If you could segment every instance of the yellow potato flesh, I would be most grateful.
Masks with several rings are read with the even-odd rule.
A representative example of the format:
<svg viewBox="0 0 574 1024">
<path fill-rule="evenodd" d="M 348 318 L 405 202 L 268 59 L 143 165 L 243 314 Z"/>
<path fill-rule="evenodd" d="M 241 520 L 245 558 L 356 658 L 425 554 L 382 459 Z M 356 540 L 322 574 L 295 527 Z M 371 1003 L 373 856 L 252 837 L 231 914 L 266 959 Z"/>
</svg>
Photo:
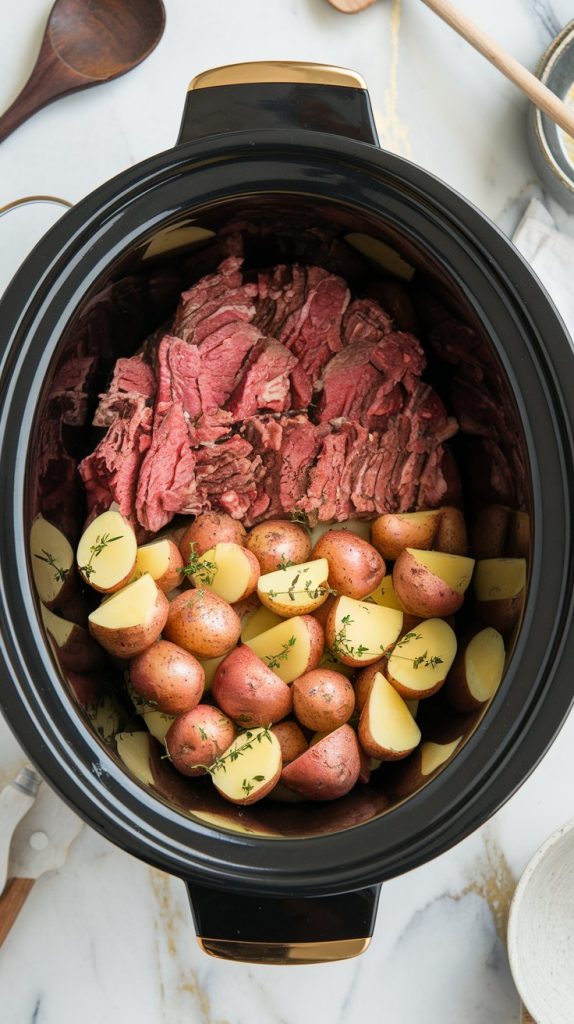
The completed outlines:
<svg viewBox="0 0 574 1024">
<path fill-rule="evenodd" d="M 128 628 L 132 626 L 140 625 L 146 622 L 155 605 L 158 592 L 155 582 L 149 574 L 146 574 L 103 601 L 99 607 L 89 615 L 89 619 L 93 624 L 110 629 Z"/>
<path fill-rule="evenodd" d="M 66 577 L 72 567 L 74 558 L 73 550 L 64 534 L 40 515 L 33 522 L 30 533 L 30 547 L 32 572 L 36 588 L 41 601 L 49 603 L 57 598 L 65 582 Z"/>
<path fill-rule="evenodd" d="M 449 743 L 445 744 L 440 744 L 428 741 L 421 745 L 421 774 L 425 776 L 429 775 L 448 760 L 452 755 L 462 740 L 462 736 Z"/>
<path fill-rule="evenodd" d="M 454 555 L 442 552 L 407 548 L 407 550 L 419 564 L 424 565 L 431 573 L 439 578 L 459 594 L 464 594 L 470 582 L 475 564 L 473 559 L 464 556 Z"/>
<path fill-rule="evenodd" d="M 137 545 L 133 529 L 119 512 L 111 510 L 102 514 L 92 521 L 81 537 L 77 551 L 77 563 L 81 573 L 90 584 L 101 591 L 112 590 L 130 576 L 136 563 Z M 98 546 L 102 547 L 98 554 Z"/>
<path fill-rule="evenodd" d="M 231 604 L 242 599 L 249 587 L 253 570 L 250 562 L 243 548 L 238 544 L 227 542 L 220 542 L 203 554 L 200 561 L 203 565 L 202 569 L 192 576 L 195 587 L 208 589 Z"/>
<path fill-rule="evenodd" d="M 281 623 L 269 630 L 248 641 L 248 645 L 257 656 L 266 662 L 283 681 L 289 683 L 306 671 L 309 662 L 310 650 L 310 639 L 306 625 L 300 618 L 294 617 Z"/>
<path fill-rule="evenodd" d="M 205 691 L 210 690 L 212 685 L 215 674 L 219 665 L 227 655 L 220 656 L 209 659 L 198 659 L 204 670 L 205 676 Z"/>
<path fill-rule="evenodd" d="M 151 735 L 155 737 L 160 743 L 164 744 L 166 733 L 176 717 L 155 710 L 143 712 L 143 718 Z"/>
<path fill-rule="evenodd" d="M 457 647 L 456 636 L 451 627 L 443 619 L 428 619 L 421 623 L 397 645 L 388 662 L 388 677 L 396 680 L 398 684 L 414 696 L 424 695 L 425 691 L 432 691 L 447 675 L 456 654 Z M 433 659 L 440 659 L 440 662 L 433 662 Z"/>
<path fill-rule="evenodd" d="M 247 618 L 241 633 L 241 640 L 245 643 L 282 622 L 282 617 L 265 607 L 260 607 Z"/>
<path fill-rule="evenodd" d="M 464 659 L 466 681 L 471 694 L 477 701 L 486 702 L 497 690 L 503 675 L 505 659 L 505 648 L 503 639 L 500 633 L 493 628 L 487 628 L 474 636 L 466 648 Z"/>
<path fill-rule="evenodd" d="M 44 625 L 54 641 L 58 648 L 63 648 L 66 644 L 74 630 L 83 630 L 83 628 L 58 616 L 42 605 L 41 608 L 41 615 Z"/>
<path fill-rule="evenodd" d="M 382 750 L 397 753 L 413 750 L 420 743 L 421 733 L 419 728 L 402 698 L 381 673 L 376 673 L 367 701 L 369 730 L 374 741 Z"/>
<path fill-rule="evenodd" d="M 335 629 L 335 642 L 330 646 L 333 652 L 342 656 L 351 658 L 358 664 L 371 661 L 381 656 L 397 639 L 401 631 L 403 620 L 402 611 L 365 602 L 342 596 L 337 606 Z"/>
<path fill-rule="evenodd" d="M 504 600 L 516 597 L 524 588 L 526 580 L 526 559 L 501 559 L 484 559 L 477 563 L 474 581 L 474 589 L 477 600 L 482 601 Z"/>
<path fill-rule="evenodd" d="M 163 539 L 140 547 L 137 551 L 135 571 L 139 576 L 147 573 L 155 580 L 161 579 L 169 566 L 170 546 L 168 539 Z"/>
<path fill-rule="evenodd" d="M 370 600 L 374 602 L 379 606 L 393 609 L 399 611 L 403 610 L 395 593 L 393 584 L 392 575 L 385 576 L 378 588 L 370 594 L 366 600 Z"/>
<path fill-rule="evenodd" d="M 224 767 L 213 769 L 212 774 L 213 781 L 220 794 L 233 802 L 241 802 L 247 799 L 252 801 L 262 789 L 269 789 L 269 782 L 277 777 L 281 767 L 281 748 L 275 736 L 266 729 L 260 728 L 243 733 L 230 745 L 222 756 Z M 233 752 L 241 750 L 240 755 L 233 761 L 230 756 Z"/>
<path fill-rule="evenodd" d="M 258 596 L 265 605 L 280 616 L 289 617 L 312 612 L 324 603 L 328 595 L 328 583 L 329 565 L 327 559 L 322 558 L 265 574 L 258 580 Z"/>
<path fill-rule="evenodd" d="M 147 785 L 153 785 L 154 780 L 150 765 L 150 741 L 149 736 L 146 732 L 129 733 L 125 732 L 116 734 L 116 746 L 118 754 L 123 763 L 135 778 Z"/>
</svg>

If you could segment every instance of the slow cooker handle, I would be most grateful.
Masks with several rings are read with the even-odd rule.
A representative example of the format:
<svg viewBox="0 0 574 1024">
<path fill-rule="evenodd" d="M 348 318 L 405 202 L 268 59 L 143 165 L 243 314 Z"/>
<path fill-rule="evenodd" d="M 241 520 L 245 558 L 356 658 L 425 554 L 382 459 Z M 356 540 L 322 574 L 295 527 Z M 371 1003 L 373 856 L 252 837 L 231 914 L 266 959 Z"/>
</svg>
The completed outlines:
<svg viewBox="0 0 574 1024">
<path fill-rule="evenodd" d="M 340 135 L 378 146 L 378 139 L 369 97 L 364 80 L 354 71 L 325 65 L 300 62 L 256 62 L 225 66 L 205 72 L 194 78 L 190 84 L 177 144 L 193 141 L 208 135 L 234 131 L 273 129 L 304 129 Z"/>
<path fill-rule="evenodd" d="M 281 965 L 330 962 L 357 956 L 368 947 L 373 932 L 380 891 L 380 885 L 334 896 L 295 898 L 262 897 L 215 890 L 189 882 L 187 886 L 199 944 L 206 953 L 219 958 L 252 963 Z"/>
</svg>

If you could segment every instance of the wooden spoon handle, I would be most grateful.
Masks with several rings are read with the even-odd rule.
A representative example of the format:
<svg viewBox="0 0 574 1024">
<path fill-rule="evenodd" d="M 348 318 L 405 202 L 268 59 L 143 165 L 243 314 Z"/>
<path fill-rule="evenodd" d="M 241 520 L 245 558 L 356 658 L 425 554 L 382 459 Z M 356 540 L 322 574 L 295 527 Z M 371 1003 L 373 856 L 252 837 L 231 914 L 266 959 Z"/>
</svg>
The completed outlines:
<svg viewBox="0 0 574 1024">
<path fill-rule="evenodd" d="M 421 0 L 427 6 L 476 49 L 529 97 L 534 104 L 550 116 L 566 132 L 574 138 L 574 111 L 570 108 L 543 84 L 529 71 L 447 0 Z"/>
<path fill-rule="evenodd" d="M 47 104 L 75 89 L 91 85 L 93 80 L 68 67 L 55 55 L 48 36 L 45 36 L 35 65 L 28 80 L 15 100 L 0 118 L 0 143 L 26 120 Z"/>
<path fill-rule="evenodd" d="M 0 946 L 2 945 L 18 916 L 31 890 L 35 883 L 35 879 L 18 877 L 10 879 L 0 897 Z"/>
</svg>

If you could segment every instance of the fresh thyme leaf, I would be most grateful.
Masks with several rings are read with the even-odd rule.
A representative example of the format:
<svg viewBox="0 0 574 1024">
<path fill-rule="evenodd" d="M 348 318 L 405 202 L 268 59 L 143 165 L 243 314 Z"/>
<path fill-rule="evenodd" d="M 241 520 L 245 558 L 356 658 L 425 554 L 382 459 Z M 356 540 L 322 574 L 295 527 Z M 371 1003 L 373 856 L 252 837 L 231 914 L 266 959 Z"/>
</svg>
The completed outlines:
<svg viewBox="0 0 574 1024">
<path fill-rule="evenodd" d="M 218 567 L 216 563 L 197 555 L 195 551 L 196 542 L 190 542 L 190 553 L 188 563 L 184 567 L 177 569 L 181 574 L 187 576 L 192 576 L 202 584 L 206 586 L 211 586 L 218 570 Z"/>
<path fill-rule="evenodd" d="M 248 750 L 253 750 L 254 732 L 250 730 L 244 734 L 246 742 L 225 754 L 215 758 L 211 765 L 202 764 L 195 766 L 203 769 L 213 776 L 216 772 L 221 770 L 226 771 L 226 761 L 232 763 L 236 761 Z M 272 743 L 270 731 L 271 725 L 261 729 L 256 736 L 257 742 L 261 742 L 262 738 L 267 738 Z"/>
<path fill-rule="evenodd" d="M 201 739 L 205 741 L 208 739 L 208 735 L 206 731 L 200 726 L 198 726 L 198 729 Z"/>
<path fill-rule="evenodd" d="M 123 535 L 119 535 L 115 537 L 111 537 L 105 532 L 101 537 L 97 534 L 94 544 L 90 546 L 90 557 L 87 564 L 80 567 L 80 571 L 88 581 L 96 570 L 92 563 L 94 558 L 97 558 L 108 545 L 118 540 L 122 539 Z"/>
<path fill-rule="evenodd" d="M 265 780 L 265 776 L 261 775 L 257 775 L 253 777 L 253 781 L 258 782 L 266 781 Z"/>
<path fill-rule="evenodd" d="M 281 662 L 286 660 L 289 654 L 289 649 L 294 646 L 296 642 L 296 636 L 291 636 L 288 641 L 282 644 L 281 650 L 274 654 L 264 656 L 264 660 L 271 669 L 275 669 L 280 667 Z"/>
<path fill-rule="evenodd" d="M 42 548 L 41 550 L 42 554 L 35 553 L 34 557 L 46 563 L 55 569 L 54 580 L 63 582 L 66 579 L 68 571 L 59 566 L 56 562 L 53 555 L 47 550 Z"/>
<path fill-rule="evenodd" d="M 277 567 L 278 570 L 285 570 L 291 567 L 296 564 L 292 561 L 287 559 L 281 554 L 280 560 Z"/>
</svg>

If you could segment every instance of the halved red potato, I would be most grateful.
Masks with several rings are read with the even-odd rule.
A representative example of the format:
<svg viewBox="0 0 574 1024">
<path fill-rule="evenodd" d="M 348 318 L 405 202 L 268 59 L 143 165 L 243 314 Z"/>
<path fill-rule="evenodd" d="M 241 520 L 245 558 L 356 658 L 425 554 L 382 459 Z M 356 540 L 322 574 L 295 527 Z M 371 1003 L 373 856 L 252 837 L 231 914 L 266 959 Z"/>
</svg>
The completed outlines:
<svg viewBox="0 0 574 1024">
<path fill-rule="evenodd" d="M 442 509 L 409 513 L 387 513 L 380 516 L 371 523 L 371 542 L 385 559 L 395 561 L 406 548 L 431 549 L 439 527 Z"/>
<path fill-rule="evenodd" d="M 324 652 L 324 633 L 318 622 L 312 616 L 306 615 L 285 620 L 278 625 L 248 641 L 247 646 L 272 669 L 285 683 L 291 683 L 294 679 L 317 666 Z"/>
<path fill-rule="evenodd" d="M 131 579 L 135 567 L 137 552 L 137 544 L 134 531 L 130 523 L 117 511 L 111 510 L 101 514 L 91 521 L 79 541 L 76 556 L 79 571 L 83 579 L 99 592 L 112 593 L 122 588 Z"/>
<path fill-rule="evenodd" d="M 405 611 L 397 597 L 394 589 L 392 573 L 383 578 L 379 586 L 368 596 L 367 600 L 372 601 L 381 606 L 395 609 L 403 612 L 403 619 L 402 632 L 408 632 L 421 620 L 419 616 L 412 615 Z"/>
<path fill-rule="evenodd" d="M 292 699 L 291 688 L 260 658 L 246 645 L 242 645 L 232 650 L 219 666 L 215 674 L 212 687 L 213 699 L 224 712 L 242 728 L 260 726 L 280 721 L 288 715 L 292 708 Z"/>
<path fill-rule="evenodd" d="M 503 633 L 508 632 L 517 622 L 522 610 L 525 595 L 526 577 L 526 560 L 522 558 L 483 559 L 477 563 L 474 581 L 474 591 L 476 599 L 476 611 L 482 621 Z"/>
<path fill-rule="evenodd" d="M 379 585 L 385 574 L 385 564 L 379 553 L 371 544 L 347 530 L 333 529 L 324 534 L 315 545 L 312 553 L 314 559 L 326 559 L 328 563 L 328 584 L 339 593 L 359 600 L 367 596 Z"/>
<path fill-rule="evenodd" d="M 200 663 L 193 655 L 167 640 L 159 639 L 144 651 L 130 661 L 129 674 L 131 687 L 139 697 L 159 711 L 173 716 L 193 708 L 199 703 L 204 692 L 205 678 L 204 671 Z"/>
<path fill-rule="evenodd" d="M 396 799 L 401 799 L 410 795 L 433 777 L 453 756 L 459 747 L 464 737 L 461 735 L 453 740 L 445 743 L 438 743 L 428 740 L 421 743 L 408 760 L 397 766 L 396 774 L 388 780 L 389 792 Z"/>
<path fill-rule="evenodd" d="M 240 602 L 255 592 L 260 573 L 259 563 L 251 551 L 241 545 L 231 542 L 220 542 L 197 558 L 197 570 L 190 574 L 195 587 L 204 588 L 214 593 L 230 604 Z"/>
<path fill-rule="evenodd" d="M 191 555 L 200 556 L 218 543 L 227 542 L 244 545 L 247 537 L 247 532 L 241 523 L 225 513 L 207 512 L 198 516 L 185 531 L 180 542 L 180 551 L 185 565 L 189 562 Z"/>
<path fill-rule="evenodd" d="M 131 732 L 126 731 L 116 734 L 115 739 L 117 753 L 121 760 L 132 776 L 145 785 L 151 786 L 155 783 L 151 765 L 151 745 L 155 742 L 147 731 Z"/>
<path fill-rule="evenodd" d="M 446 691 L 450 704 L 459 712 L 470 712 L 478 709 L 493 696 L 500 684 L 503 675 L 506 655 L 504 641 L 500 633 L 492 627 L 488 627 L 476 633 L 458 652 L 448 677 Z"/>
<path fill-rule="evenodd" d="M 241 640 L 245 643 L 282 622 L 282 617 L 264 606 L 260 606 L 255 610 L 242 622 Z"/>
<path fill-rule="evenodd" d="M 386 671 L 387 678 L 401 696 L 407 699 L 420 699 L 428 697 L 437 692 L 444 683 L 454 660 L 457 649 L 456 635 L 453 630 L 444 620 L 436 618 L 423 621 L 410 634 L 406 634 L 395 646 L 388 660 Z"/>
<path fill-rule="evenodd" d="M 105 599 L 96 610 L 91 613 L 88 620 L 90 633 L 107 652 L 116 657 L 128 659 L 140 654 L 158 638 L 166 624 L 170 603 L 148 573 L 137 580 Z"/>
<path fill-rule="evenodd" d="M 100 648 L 84 627 L 63 618 L 41 605 L 40 609 L 42 620 L 53 645 L 54 652 L 62 668 L 81 673 L 97 668 L 103 663 L 104 656 Z"/>
<path fill-rule="evenodd" d="M 255 556 L 259 562 L 261 573 L 265 574 L 273 572 L 288 564 L 300 564 L 308 561 L 311 553 L 311 543 L 308 531 L 300 525 L 289 521 L 275 520 L 269 520 L 254 527 L 247 536 L 246 546 Z"/>
<path fill-rule="evenodd" d="M 241 733 L 221 756 L 221 767 L 216 765 L 211 773 L 213 782 L 221 796 L 233 803 L 241 805 L 250 805 L 264 798 L 274 787 L 279 780 L 282 766 L 280 745 L 276 737 L 266 728 L 260 728 Z"/>
<path fill-rule="evenodd" d="M 511 511 L 508 507 L 496 504 L 484 506 L 479 513 L 472 531 L 472 548 L 474 557 L 478 560 L 503 557 L 506 552 L 506 545 L 511 515 Z"/>
<path fill-rule="evenodd" d="M 421 733 L 419 728 L 401 696 L 379 671 L 374 677 L 360 718 L 358 734 L 361 747 L 371 757 L 385 761 L 402 759 L 412 752 L 421 741 Z"/>
<path fill-rule="evenodd" d="M 435 550 L 456 555 L 466 555 L 468 550 L 468 536 L 465 518 L 460 508 L 446 506 L 442 508 L 438 528 L 433 544 Z"/>
<path fill-rule="evenodd" d="M 30 549 L 32 573 L 37 593 L 43 605 L 50 609 L 60 606 L 69 598 L 74 585 L 74 553 L 72 547 L 63 533 L 40 515 L 32 523 L 30 534 Z"/>
<path fill-rule="evenodd" d="M 387 662 L 387 658 L 382 658 L 357 673 L 354 684 L 355 698 L 355 709 L 357 713 L 361 713 L 367 701 L 372 684 L 376 675 L 384 672 Z"/>
<path fill-rule="evenodd" d="M 352 716 L 355 705 L 355 694 L 352 685 L 348 679 L 340 673 L 322 668 L 318 668 L 308 672 L 294 680 L 292 687 L 294 715 L 303 726 L 313 730 L 331 732 L 347 722 Z"/>
<path fill-rule="evenodd" d="M 359 747 L 355 733 L 349 725 L 345 724 L 326 736 L 289 764 L 281 771 L 281 782 L 288 788 L 300 796 L 313 801 L 333 800 L 343 796 L 351 790 L 358 780 L 361 767 Z"/>
<path fill-rule="evenodd" d="M 167 732 L 175 720 L 175 716 L 156 710 L 144 712 L 142 716 L 147 727 L 151 735 L 164 745 Z"/>
<path fill-rule="evenodd" d="M 283 618 L 312 613 L 324 603 L 329 595 L 329 586 L 327 582 L 329 571 L 329 564 L 324 557 L 315 560 L 287 567 L 261 576 L 258 581 L 257 590 L 259 599 L 264 606 Z"/>
<path fill-rule="evenodd" d="M 240 637 L 240 619 L 232 607 L 219 596 L 205 589 L 187 591 L 179 595 L 169 605 L 168 614 L 164 630 L 164 637 L 200 658 L 211 659 L 225 654 L 234 647 Z"/>
<path fill-rule="evenodd" d="M 358 601 L 342 595 L 336 601 L 331 610 L 327 625 L 326 638 L 329 649 L 343 663 L 351 666 L 362 667 L 373 663 L 396 642 L 400 634 L 403 620 L 402 612 L 370 603 Z"/>
<path fill-rule="evenodd" d="M 163 538 L 142 546 L 137 549 L 135 569 L 136 574 L 141 575 L 149 573 L 163 593 L 168 593 L 182 584 L 182 575 L 183 561 L 179 549 L 173 540 L 168 538 Z"/>
<path fill-rule="evenodd" d="M 220 709 L 207 704 L 199 704 L 194 708 L 176 717 L 165 736 L 165 745 L 171 762 L 178 771 L 189 777 L 204 775 L 208 767 L 229 747 L 236 735 L 236 729 L 233 723 Z"/>
<path fill-rule="evenodd" d="M 530 551 L 530 519 L 528 514 L 523 511 L 513 511 L 511 514 L 507 540 L 507 550 L 502 554 L 507 554 L 511 557 L 528 558 Z"/>
<path fill-rule="evenodd" d="M 271 731 L 278 740 L 281 749 L 282 763 L 284 767 L 307 750 L 309 745 L 299 725 L 293 721 L 284 721 L 276 723 L 272 726 Z"/>
<path fill-rule="evenodd" d="M 453 614 L 460 609 L 464 600 L 464 594 L 470 582 L 474 567 L 474 559 L 441 552 L 406 548 L 398 558 L 393 569 L 393 583 L 396 596 L 400 602 L 409 613 L 426 618 L 437 616 L 443 617 Z"/>
</svg>

